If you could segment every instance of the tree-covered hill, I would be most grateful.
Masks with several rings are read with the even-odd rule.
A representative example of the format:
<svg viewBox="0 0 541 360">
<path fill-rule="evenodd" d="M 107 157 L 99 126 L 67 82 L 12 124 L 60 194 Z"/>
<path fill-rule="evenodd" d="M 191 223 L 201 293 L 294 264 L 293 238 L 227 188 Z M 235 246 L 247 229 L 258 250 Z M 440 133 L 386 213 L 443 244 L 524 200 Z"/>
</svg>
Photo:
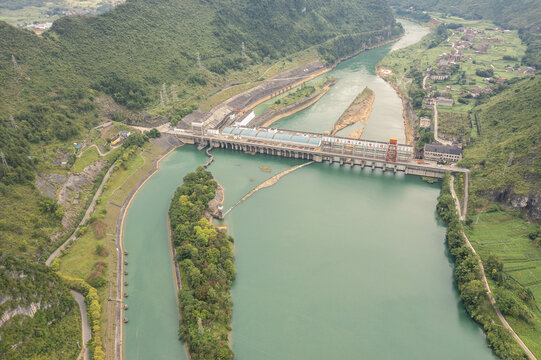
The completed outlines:
<svg viewBox="0 0 541 360">
<path fill-rule="evenodd" d="M 541 3 L 537 0 L 427 0 L 389 0 L 390 5 L 403 9 L 406 8 L 412 8 L 416 10 L 429 11 L 436 11 L 459 16 L 463 18 L 472 19 L 489 19 L 501 26 L 508 28 L 521 29 L 521 38 L 528 46 L 528 50 L 526 56 L 523 60 L 524 64 L 534 65 L 541 69 Z"/>
<path fill-rule="evenodd" d="M 393 6 L 408 7 L 412 7 L 419 10 L 432 11 L 440 11 L 466 18 L 475 18 L 479 19 L 483 18 L 490 19 L 501 24 L 506 24 L 515 28 L 529 28 L 541 25 L 541 6 L 537 0 L 510 0 L 506 1 L 498 0 L 402 0 L 390 0 L 389 3 Z"/>
<path fill-rule="evenodd" d="M 106 78 L 114 72 L 122 79 L 141 81 L 143 86 L 190 82 L 190 76 L 204 76 L 209 81 L 215 80 L 203 70 L 197 71 L 197 54 L 199 53 L 202 66 L 216 74 L 237 70 L 267 57 L 274 58 L 282 57 L 344 34 L 378 31 L 395 24 L 389 8 L 373 0 L 324 2 L 319 0 L 287 1 L 256 1 L 239 0 L 231 1 L 170 0 L 151 1 L 133 0 L 99 17 L 67 17 L 55 22 L 51 31 L 46 37 L 65 49 L 65 60 L 76 67 L 78 72 L 95 79 Z M 242 43 L 245 44 L 247 58 L 242 58 Z"/>
<path fill-rule="evenodd" d="M 386 3 L 373 0 L 324 1 L 320 0 L 275 1 L 221 0 L 131 0 L 107 13 L 97 16 L 69 16 L 56 21 L 51 30 L 39 37 L 0 21 L 0 129 L 4 135 L 0 141 L 0 151 L 6 154 L 8 168 L 0 162 L 0 182 L 26 180 L 32 165 L 26 158 L 29 146 L 55 140 L 64 141 L 98 122 L 91 99 L 101 92 L 108 94 L 118 103 L 134 110 L 152 107 L 158 104 L 162 87 L 178 89 L 180 99 L 201 94 L 195 89 L 204 88 L 207 94 L 236 79 L 234 74 L 246 71 L 265 60 L 280 58 L 323 43 L 322 52 L 327 60 L 337 59 L 345 52 L 352 53 L 362 46 L 359 39 L 375 43 L 398 35 L 401 31 Z M 333 40 L 341 39 L 344 35 L 358 39 L 345 43 L 348 47 L 334 45 Z M 198 69 L 198 54 L 202 67 Z M 242 52 L 243 42 L 246 56 Z"/>
<path fill-rule="evenodd" d="M 541 76 L 536 76 L 518 83 L 476 108 L 481 127 L 481 136 L 471 145 L 465 149 L 463 164 L 471 168 L 473 192 L 479 197 L 472 199 L 479 201 L 488 194 L 492 199 L 510 203 L 514 206 L 525 209 L 531 217 L 541 220 L 541 100 L 539 96 L 541 92 Z"/>
<path fill-rule="evenodd" d="M 76 358 L 80 350 L 77 343 L 81 325 L 78 307 L 68 290 L 59 277 L 49 269 L 42 265 L 37 265 L 20 261 L 8 255 L 0 255 L 0 312 L 2 316 L 0 323 L 0 358 L 12 360 L 45 359 L 72 359 Z"/>
</svg>

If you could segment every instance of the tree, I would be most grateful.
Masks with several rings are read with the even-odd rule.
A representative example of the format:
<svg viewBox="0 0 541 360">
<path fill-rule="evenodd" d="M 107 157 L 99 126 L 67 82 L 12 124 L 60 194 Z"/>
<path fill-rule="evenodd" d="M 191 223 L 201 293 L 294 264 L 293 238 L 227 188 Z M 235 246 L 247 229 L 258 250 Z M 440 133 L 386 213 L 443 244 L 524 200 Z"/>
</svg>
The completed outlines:
<svg viewBox="0 0 541 360">
<path fill-rule="evenodd" d="M 161 137 L 161 133 L 155 128 L 152 128 L 151 130 L 145 133 L 145 135 L 149 138 L 157 138 Z"/>
<path fill-rule="evenodd" d="M 486 271 L 489 276 L 494 280 L 498 282 L 501 282 L 503 278 L 503 273 L 502 275 L 503 267 L 503 263 L 500 258 L 496 255 L 494 254 L 490 254 L 487 259 L 486 262 Z"/>
</svg>

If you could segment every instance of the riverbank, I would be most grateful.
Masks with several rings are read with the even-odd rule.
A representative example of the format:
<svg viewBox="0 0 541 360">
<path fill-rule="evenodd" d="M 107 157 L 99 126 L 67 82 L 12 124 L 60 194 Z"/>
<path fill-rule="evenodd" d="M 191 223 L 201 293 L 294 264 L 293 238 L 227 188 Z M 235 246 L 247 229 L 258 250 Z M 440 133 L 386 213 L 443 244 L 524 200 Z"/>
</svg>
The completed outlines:
<svg viewBox="0 0 541 360">
<path fill-rule="evenodd" d="M 182 128 L 191 128 L 191 124 L 195 122 L 204 122 L 208 126 L 213 127 L 217 126 L 223 122 L 224 118 L 233 113 L 248 113 L 261 104 L 287 91 L 323 75 L 334 69 L 341 63 L 365 51 L 371 50 L 388 44 L 396 41 L 401 38 L 404 34 L 400 36 L 371 46 L 364 46 L 354 53 L 339 59 L 330 65 L 325 65 L 321 60 L 313 61 L 297 67 L 288 69 L 270 78 L 266 79 L 258 85 L 233 96 L 208 111 L 204 111 L 201 109 L 196 110 L 182 119 L 178 126 Z"/>
<path fill-rule="evenodd" d="M 182 280 L 179 267 L 177 260 L 177 254 L 176 249 L 173 243 L 173 236 L 172 234 L 170 218 L 168 217 L 167 221 L 169 237 L 169 241 L 171 254 L 171 262 L 175 276 L 175 283 L 176 293 L 178 294 L 183 288 L 182 284 Z M 187 341 L 183 343 L 187 358 L 187 360 L 192 360 Z M 180 305 L 179 298 L 175 296 L 177 304 L 180 310 Z M 180 320 L 182 321 L 182 313 L 179 311 Z"/>
<path fill-rule="evenodd" d="M 333 136 L 339 131 L 347 127 L 356 123 L 363 124 L 362 128 L 351 133 L 348 137 L 356 139 L 360 138 L 364 129 L 364 125 L 370 116 L 375 98 L 375 92 L 366 87 L 355 99 L 335 123 L 331 132 Z"/>
<path fill-rule="evenodd" d="M 309 107 L 314 104 L 322 98 L 331 88 L 336 82 L 336 80 L 328 80 L 322 87 L 321 91 L 314 95 L 304 99 L 294 104 L 278 109 L 269 109 L 258 119 L 254 119 L 255 125 L 256 126 L 270 127 L 272 124 L 281 119 L 295 114 Z"/>
<path fill-rule="evenodd" d="M 314 79 L 331 71 L 335 69 L 341 63 L 354 57 L 366 51 L 378 48 L 397 41 L 405 34 L 403 34 L 397 37 L 377 44 L 372 46 L 364 47 L 360 49 L 354 53 L 345 57 L 340 58 L 336 61 L 330 66 L 327 66 L 322 70 L 289 87 L 293 88 Z M 305 109 L 310 106 L 317 102 L 324 94 L 320 96 L 308 105 L 304 107 L 292 112 L 274 119 L 273 119 L 272 123 L 262 126 L 269 126 L 273 123 L 285 117 L 293 115 L 298 112 Z M 251 106 L 245 110 L 251 110 L 262 103 L 271 99 L 280 94 L 278 93 L 269 96 L 265 98 L 259 100 L 252 106 Z M 329 88 L 327 91 L 331 89 Z"/>
<path fill-rule="evenodd" d="M 402 102 L 402 114 L 404 121 L 404 127 L 406 140 L 406 144 L 411 145 L 415 142 L 415 132 L 414 125 L 417 121 L 417 117 L 414 112 L 413 108 L 407 95 L 403 92 L 398 84 L 391 80 L 391 76 L 394 74 L 392 69 L 381 66 L 376 66 L 376 73 L 392 87 L 396 92 L 400 98 Z"/>
<path fill-rule="evenodd" d="M 484 264 L 469 241 L 464 232 L 462 220 L 459 215 L 461 211 L 459 201 L 454 190 L 454 177 L 448 174 L 443 180 L 441 194 L 438 199 L 437 212 L 447 226 L 447 244 L 455 263 L 455 277 L 463 304 L 471 317 L 483 327 L 489 345 L 500 358 L 522 359 L 526 354 L 529 359 L 537 359 L 515 333 L 504 318 L 497 306 L 485 274 Z M 498 278 L 498 270 L 494 267 L 490 274 L 493 278 Z"/>
<path fill-rule="evenodd" d="M 122 294 L 124 294 L 124 277 L 125 273 L 124 268 L 124 256 L 125 252 L 124 245 L 124 225 L 129 207 L 137 194 L 141 189 L 159 170 L 160 162 L 163 160 L 183 144 L 172 146 L 168 149 L 164 149 L 164 153 L 155 157 L 153 161 L 153 168 L 143 177 L 132 191 L 126 198 L 118 216 L 115 240 L 118 255 L 117 260 L 118 269 L 117 274 L 117 294 L 122 300 Z M 122 345 L 123 341 L 123 315 L 124 311 L 121 300 L 116 306 L 116 317 L 117 330 L 115 336 L 115 359 L 123 360 L 123 349 Z"/>
</svg>

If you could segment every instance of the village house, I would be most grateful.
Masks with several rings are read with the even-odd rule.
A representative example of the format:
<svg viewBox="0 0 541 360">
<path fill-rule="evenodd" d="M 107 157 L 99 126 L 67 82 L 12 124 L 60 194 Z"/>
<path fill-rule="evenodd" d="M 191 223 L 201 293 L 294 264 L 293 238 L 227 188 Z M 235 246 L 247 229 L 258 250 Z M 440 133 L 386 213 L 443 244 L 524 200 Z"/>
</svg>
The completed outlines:
<svg viewBox="0 0 541 360">
<path fill-rule="evenodd" d="M 487 52 L 490 47 L 490 45 L 488 44 L 478 44 L 474 45 L 474 50 L 476 50 L 476 53 L 487 53 Z"/>
<path fill-rule="evenodd" d="M 120 131 L 118 135 L 111 141 L 111 145 L 114 146 L 120 144 L 120 143 L 131 135 L 131 132 L 127 131 Z"/>
<path fill-rule="evenodd" d="M 470 48 L 472 44 L 470 43 L 471 42 L 458 40 L 453 43 L 453 47 L 456 49 L 468 49 Z"/>
<path fill-rule="evenodd" d="M 454 104 L 454 100 L 450 98 L 440 97 L 438 97 L 437 100 L 437 104 L 443 106 L 453 106 Z"/>
<path fill-rule="evenodd" d="M 430 128 L 431 123 L 431 119 L 427 117 L 421 117 L 420 120 L 420 125 L 419 123 L 420 128 Z"/>
<path fill-rule="evenodd" d="M 423 100 L 422 108 L 425 109 L 429 109 L 433 108 L 433 107 L 436 102 L 436 100 L 432 97 L 425 97 Z"/>
<path fill-rule="evenodd" d="M 516 71 L 519 73 L 526 74 L 535 74 L 536 72 L 536 67 L 528 67 L 524 68 L 520 68 Z"/>
<path fill-rule="evenodd" d="M 488 37 L 489 38 L 485 37 L 481 39 L 481 41 L 486 42 L 502 43 L 504 41 L 501 39 L 492 38 Z"/>
<path fill-rule="evenodd" d="M 482 88 L 479 86 L 475 87 L 470 93 L 473 97 L 475 97 L 479 96 L 482 92 Z"/>
<path fill-rule="evenodd" d="M 451 162 L 456 162 L 462 159 L 461 149 L 455 146 L 438 145 L 426 144 L 424 147 L 424 160 L 442 161 Z"/>
<path fill-rule="evenodd" d="M 436 61 L 436 65 L 437 65 L 444 68 L 449 66 L 449 60 L 445 57 L 440 56 Z"/>
<path fill-rule="evenodd" d="M 438 81 L 442 81 L 447 80 L 450 76 L 449 72 L 444 74 L 438 74 L 430 75 L 430 79 L 433 80 Z"/>
</svg>

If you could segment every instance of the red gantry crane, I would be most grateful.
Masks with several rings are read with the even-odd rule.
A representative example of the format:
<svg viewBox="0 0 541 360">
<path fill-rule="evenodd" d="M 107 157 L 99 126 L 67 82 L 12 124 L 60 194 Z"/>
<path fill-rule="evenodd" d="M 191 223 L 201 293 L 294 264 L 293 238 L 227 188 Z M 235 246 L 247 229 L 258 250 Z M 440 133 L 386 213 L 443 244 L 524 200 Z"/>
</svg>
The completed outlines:
<svg viewBox="0 0 541 360">
<path fill-rule="evenodd" d="M 395 138 L 391 138 L 389 141 L 386 157 L 386 162 L 396 162 L 397 160 L 397 139 Z"/>
</svg>

